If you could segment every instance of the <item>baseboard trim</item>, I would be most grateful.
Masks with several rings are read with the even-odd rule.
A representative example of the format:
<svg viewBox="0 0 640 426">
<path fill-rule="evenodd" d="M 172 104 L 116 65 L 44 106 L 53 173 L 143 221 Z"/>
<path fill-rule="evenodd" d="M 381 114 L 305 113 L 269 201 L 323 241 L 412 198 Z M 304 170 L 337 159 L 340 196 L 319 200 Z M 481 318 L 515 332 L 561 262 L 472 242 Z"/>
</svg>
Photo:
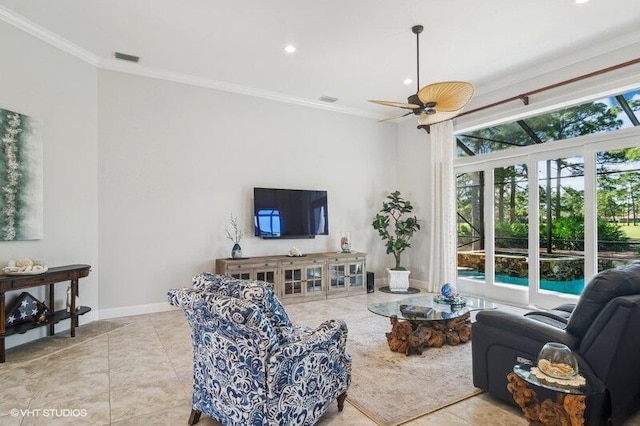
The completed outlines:
<svg viewBox="0 0 640 426">
<path fill-rule="evenodd" d="M 139 315 L 149 314 L 174 310 L 179 308 L 177 308 L 164 302 L 162 303 L 157 303 L 140 305 L 136 305 L 123 307 L 99 310 L 98 317 L 100 320 L 105 319 L 116 318 Z M 428 283 L 410 278 L 409 281 L 411 287 L 416 287 L 426 291 Z M 380 279 L 375 279 L 375 288 L 388 285 L 388 278 L 382 278 Z"/>
<path fill-rule="evenodd" d="M 426 282 L 410 278 L 409 279 L 409 283 L 410 287 L 414 287 L 419 288 L 426 291 L 427 287 L 427 283 Z M 375 281 L 375 288 L 377 288 L 390 285 L 389 284 L 389 279 L 387 278 L 376 278 Z"/>
<path fill-rule="evenodd" d="M 139 315 L 155 313 L 179 309 L 163 301 L 163 303 L 156 303 L 152 304 L 138 305 L 107 309 L 101 309 L 99 312 L 99 319 L 105 319 L 116 318 Z"/>
</svg>

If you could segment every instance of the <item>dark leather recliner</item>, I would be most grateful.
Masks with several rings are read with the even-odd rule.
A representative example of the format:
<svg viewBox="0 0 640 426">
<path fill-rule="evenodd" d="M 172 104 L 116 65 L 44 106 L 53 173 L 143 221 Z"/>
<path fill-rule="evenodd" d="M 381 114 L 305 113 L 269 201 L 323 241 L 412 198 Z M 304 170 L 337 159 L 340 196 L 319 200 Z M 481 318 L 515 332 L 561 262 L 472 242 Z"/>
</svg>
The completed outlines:
<svg viewBox="0 0 640 426">
<path fill-rule="evenodd" d="M 590 372 L 602 380 L 606 388 L 605 394 L 587 397 L 586 424 L 593 425 L 610 423 L 614 425 L 620 425 L 640 408 L 640 262 L 623 267 L 604 271 L 595 276 L 587 285 L 575 306 L 564 305 L 549 312 L 534 312 L 522 316 L 498 310 L 478 312 L 472 327 L 472 345 L 473 379 L 475 386 L 502 400 L 515 404 L 511 395 L 507 390 L 507 375 L 516 363 L 528 360 L 535 364 L 537 355 L 544 344 L 551 341 L 563 343 L 571 348 L 577 356 L 580 370 Z M 544 392 L 537 392 L 542 396 L 546 396 Z"/>
</svg>

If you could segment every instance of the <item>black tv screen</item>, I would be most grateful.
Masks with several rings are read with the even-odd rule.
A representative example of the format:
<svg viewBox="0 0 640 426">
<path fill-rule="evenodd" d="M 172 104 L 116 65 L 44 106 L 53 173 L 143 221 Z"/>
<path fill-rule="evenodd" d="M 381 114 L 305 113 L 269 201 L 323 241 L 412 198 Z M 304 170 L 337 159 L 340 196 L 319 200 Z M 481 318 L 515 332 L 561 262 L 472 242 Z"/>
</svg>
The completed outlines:
<svg viewBox="0 0 640 426">
<path fill-rule="evenodd" d="M 254 188 L 254 213 L 255 235 L 265 238 L 312 238 L 316 235 L 328 235 L 327 191 L 260 188 Z"/>
</svg>

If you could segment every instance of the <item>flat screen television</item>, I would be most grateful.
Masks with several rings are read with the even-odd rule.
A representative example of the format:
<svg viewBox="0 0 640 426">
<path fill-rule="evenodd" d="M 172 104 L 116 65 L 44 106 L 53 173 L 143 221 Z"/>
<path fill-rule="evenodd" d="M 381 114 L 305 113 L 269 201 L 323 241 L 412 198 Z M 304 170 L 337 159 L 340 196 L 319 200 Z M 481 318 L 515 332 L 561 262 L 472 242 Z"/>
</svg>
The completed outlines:
<svg viewBox="0 0 640 426">
<path fill-rule="evenodd" d="M 317 235 L 328 235 L 327 191 L 317 190 L 303 190 L 264 188 L 255 187 L 254 192 L 254 213 L 255 235 L 264 238 L 313 238 Z"/>
</svg>

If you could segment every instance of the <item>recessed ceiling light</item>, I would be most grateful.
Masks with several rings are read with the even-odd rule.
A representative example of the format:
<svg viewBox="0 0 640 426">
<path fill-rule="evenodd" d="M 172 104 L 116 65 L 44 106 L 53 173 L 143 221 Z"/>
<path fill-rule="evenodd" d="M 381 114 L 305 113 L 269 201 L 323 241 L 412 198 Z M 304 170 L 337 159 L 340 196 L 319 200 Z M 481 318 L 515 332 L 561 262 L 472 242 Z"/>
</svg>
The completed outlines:
<svg viewBox="0 0 640 426">
<path fill-rule="evenodd" d="M 292 45 L 288 45 L 283 49 L 288 53 L 294 53 L 296 51 L 296 47 Z"/>
<path fill-rule="evenodd" d="M 575 0 L 575 4 L 583 4 L 588 2 L 590 0 Z"/>
<path fill-rule="evenodd" d="M 405 78 L 403 82 L 405 85 L 409 85 L 414 81 L 410 78 Z"/>
</svg>

